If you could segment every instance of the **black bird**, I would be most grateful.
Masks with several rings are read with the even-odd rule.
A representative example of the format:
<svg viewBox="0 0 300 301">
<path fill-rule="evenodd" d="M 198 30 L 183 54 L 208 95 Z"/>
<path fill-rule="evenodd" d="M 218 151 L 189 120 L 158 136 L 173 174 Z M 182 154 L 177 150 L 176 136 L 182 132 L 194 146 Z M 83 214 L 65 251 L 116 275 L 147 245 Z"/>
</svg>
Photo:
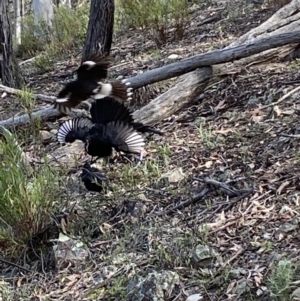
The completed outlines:
<svg viewBox="0 0 300 301">
<path fill-rule="evenodd" d="M 83 167 L 81 175 L 80 174 L 81 179 L 85 186 L 87 190 L 97 192 L 101 192 L 103 189 L 103 182 L 108 180 L 107 176 L 97 168 L 96 167 L 92 167 L 89 163 L 85 163 Z"/>
<path fill-rule="evenodd" d="M 145 142 L 142 136 L 135 130 L 133 126 L 126 122 L 127 117 L 120 111 L 113 112 L 114 107 L 113 103 L 108 102 L 104 98 L 104 102 L 107 103 L 106 111 L 100 111 L 98 107 L 101 102 L 93 102 L 91 108 L 91 119 L 82 117 L 71 119 L 64 122 L 60 127 L 57 134 L 58 141 L 62 143 L 67 142 L 72 143 L 77 139 L 84 142 L 86 152 L 93 157 L 97 157 L 95 161 L 99 158 L 113 155 L 112 154 L 113 148 L 117 151 L 121 151 L 125 153 L 140 154 L 140 161 L 142 158 L 142 153 L 144 149 Z"/>
<path fill-rule="evenodd" d="M 109 56 L 101 56 L 97 54 L 92 56 L 87 60 L 83 62 L 77 70 L 77 79 L 67 83 L 57 96 L 54 106 L 59 112 L 67 113 L 68 110 L 77 106 L 83 101 L 87 100 L 89 98 L 100 99 L 106 96 L 111 96 L 123 101 L 131 99 L 132 92 L 132 88 L 127 86 L 131 84 L 125 80 L 106 83 L 104 81 L 108 75 L 108 69 L 111 63 L 111 60 Z"/>
<path fill-rule="evenodd" d="M 119 102 L 112 97 L 105 97 L 101 102 L 97 102 L 93 103 L 90 111 L 92 123 L 97 124 L 106 124 L 113 121 L 122 121 L 129 124 L 131 126 L 137 131 L 143 133 L 147 132 L 156 134 L 163 135 L 163 133 L 151 126 L 145 125 L 142 123 L 135 121 L 132 115 L 132 111 L 122 103 Z"/>
</svg>

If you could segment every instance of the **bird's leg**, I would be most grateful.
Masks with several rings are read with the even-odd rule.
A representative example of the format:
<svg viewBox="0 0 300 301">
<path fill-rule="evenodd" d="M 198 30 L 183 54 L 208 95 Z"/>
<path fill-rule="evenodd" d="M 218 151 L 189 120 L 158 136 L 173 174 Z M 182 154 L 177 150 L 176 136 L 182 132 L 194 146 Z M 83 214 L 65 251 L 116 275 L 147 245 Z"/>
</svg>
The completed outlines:
<svg viewBox="0 0 300 301">
<path fill-rule="evenodd" d="M 139 167 L 140 163 L 141 164 L 143 157 L 143 153 L 141 150 L 139 158 L 138 160 L 139 160 L 136 166 L 135 167 L 135 168 Z"/>
</svg>

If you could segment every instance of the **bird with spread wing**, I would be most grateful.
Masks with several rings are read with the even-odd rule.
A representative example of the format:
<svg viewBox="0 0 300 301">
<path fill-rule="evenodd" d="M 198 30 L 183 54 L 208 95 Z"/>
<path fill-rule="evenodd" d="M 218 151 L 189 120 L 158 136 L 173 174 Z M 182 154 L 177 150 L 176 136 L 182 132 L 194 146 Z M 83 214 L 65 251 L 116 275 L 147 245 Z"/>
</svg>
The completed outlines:
<svg viewBox="0 0 300 301">
<path fill-rule="evenodd" d="M 59 93 L 55 101 L 54 106 L 59 112 L 66 113 L 71 109 L 77 107 L 82 102 L 90 98 L 100 101 L 99 99 L 109 96 L 113 97 L 122 101 L 130 100 L 133 93 L 131 91 L 130 83 L 125 80 L 106 83 L 104 82 L 108 75 L 108 69 L 111 63 L 111 57 L 97 54 L 85 60 L 77 70 L 77 79 L 67 83 Z"/>
</svg>

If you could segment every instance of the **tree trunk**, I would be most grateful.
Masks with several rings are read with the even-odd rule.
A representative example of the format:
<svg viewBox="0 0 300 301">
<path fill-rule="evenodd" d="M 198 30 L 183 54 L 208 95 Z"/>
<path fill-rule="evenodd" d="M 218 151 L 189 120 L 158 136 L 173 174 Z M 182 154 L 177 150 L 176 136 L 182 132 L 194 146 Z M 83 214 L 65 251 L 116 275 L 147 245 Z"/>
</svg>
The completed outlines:
<svg viewBox="0 0 300 301">
<path fill-rule="evenodd" d="M 8 8 L 8 1 L 0 1 L 0 44 L 1 48 L 2 60 L 0 60 L 1 70 L 1 75 L 2 83 L 7 86 L 11 87 L 20 88 L 22 87 L 23 81 L 18 64 L 15 57 L 13 53 L 12 32 L 13 32 L 10 20 Z"/>
<path fill-rule="evenodd" d="M 15 35 L 15 39 L 18 46 L 21 45 L 21 13 L 20 0 L 14 0 L 14 19 Z"/>
<path fill-rule="evenodd" d="M 35 26 L 39 27 L 43 22 L 50 28 L 52 27 L 52 23 L 54 15 L 52 0 L 33 0 L 32 3 L 32 8 L 34 15 L 34 22 Z M 41 33 L 34 31 L 34 35 L 38 36 Z"/>
<path fill-rule="evenodd" d="M 114 0 L 91 0 L 90 9 L 90 15 L 87 33 L 86 39 L 85 46 L 83 50 L 82 61 L 86 58 L 98 52 L 105 53 L 109 54 L 110 52 L 112 42 L 114 19 L 114 12 L 115 8 L 114 4 Z"/>
</svg>

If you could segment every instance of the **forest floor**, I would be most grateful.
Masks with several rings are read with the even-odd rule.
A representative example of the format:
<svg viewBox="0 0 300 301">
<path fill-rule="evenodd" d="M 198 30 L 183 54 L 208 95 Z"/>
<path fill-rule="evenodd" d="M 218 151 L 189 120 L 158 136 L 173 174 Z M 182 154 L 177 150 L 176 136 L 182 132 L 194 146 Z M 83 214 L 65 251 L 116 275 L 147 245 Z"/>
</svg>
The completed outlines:
<svg viewBox="0 0 300 301">
<path fill-rule="evenodd" d="M 295 62 L 286 63 L 268 62 L 267 64 L 245 67 L 241 73 L 225 77 L 205 91 L 192 105 L 156 125 L 165 136 L 147 136 L 147 154 L 142 164 L 137 168 L 125 160 L 117 159 L 114 163 L 104 164 L 101 168 L 108 173 L 111 187 L 101 194 L 88 193 L 79 181 L 80 167 L 88 158 L 78 154 L 83 150 L 81 144 L 74 152 L 79 156 L 61 153 L 71 148 L 60 147 L 53 137 L 62 120 L 45 122 L 42 127 L 41 144 L 32 146 L 31 149 L 42 148 L 61 166 L 71 169 L 62 191 L 70 209 L 75 202 L 78 215 L 66 227 L 71 242 L 77 241 L 72 259 L 57 257 L 57 271 L 10 277 L 7 281 L 15 286 L 14 300 L 186 300 L 189 295 L 202 294 L 204 300 L 274 300 L 278 292 L 277 300 L 289 300 L 289 296 L 297 287 L 297 263 L 300 257 L 300 243 L 297 235 L 300 219 L 299 195 L 300 157 L 298 134 L 299 130 L 300 98 L 293 95 L 277 105 L 271 105 L 299 84 L 299 65 Z M 168 43 L 160 49 L 140 32 L 131 31 L 116 37 L 112 53 L 115 59 L 112 77 L 120 74 L 126 77 L 169 63 L 171 54 L 177 54 L 179 59 L 226 46 L 246 32 L 262 23 L 274 13 L 274 8 L 266 6 L 254 6 L 248 1 L 231 1 L 222 3 L 222 9 L 216 5 L 197 13 L 184 39 Z M 73 54 L 53 67 L 53 71 L 43 74 L 36 74 L 24 69 L 31 88 L 37 93 L 56 95 L 61 86 L 59 82 L 72 79 L 63 75 L 75 69 L 81 58 Z M 10 96 L 2 100 L 2 118 L 15 114 L 20 108 L 10 105 Z M 201 25 L 201 20 L 214 13 L 219 14 L 214 23 Z M 137 97 L 131 105 L 136 108 L 151 100 Z M 280 292 L 278 288 L 291 273 L 291 283 Z M 167 89 L 163 84 L 155 86 L 152 96 Z M 293 263 L 291 271 L 279 270 L 286 263 Z M 45 139 L 45 131 L 50 133 L 51 139 Z M 40 101 L 36 107 L 46 106 Z"/>
</svg>

